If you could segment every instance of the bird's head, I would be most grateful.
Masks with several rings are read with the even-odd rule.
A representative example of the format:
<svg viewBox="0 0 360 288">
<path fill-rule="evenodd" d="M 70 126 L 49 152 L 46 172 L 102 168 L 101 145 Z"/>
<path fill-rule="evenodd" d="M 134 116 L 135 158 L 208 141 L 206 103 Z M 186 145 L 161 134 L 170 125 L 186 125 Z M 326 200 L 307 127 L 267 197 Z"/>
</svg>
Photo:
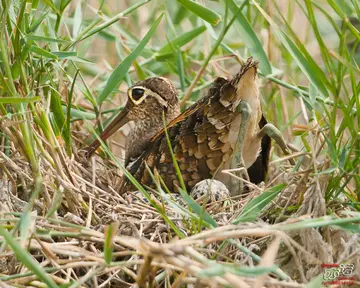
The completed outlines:
<svg viewBox="0 0 360 288">
<path fill-rule="evenodd" d="M 163 118 L 163 113 L 165 114 L 165 118 L 168 122 L 180 113 L 180 107 L 176 90 L 169 80 L 161 77 L 152 77 L 136 83 L 127 90 L 128 101 L 125 106 L 115 118 L 100 135 L 101 140 L 105 141 L 119 129 L 129 122 L 134 121 L 135 125 L 148 124 L 149 127 L 162 125 Z M 100 145 L 100 141 L 96 140 L 87 148 L 86 156 L 89 157 Z"/>
</svg>

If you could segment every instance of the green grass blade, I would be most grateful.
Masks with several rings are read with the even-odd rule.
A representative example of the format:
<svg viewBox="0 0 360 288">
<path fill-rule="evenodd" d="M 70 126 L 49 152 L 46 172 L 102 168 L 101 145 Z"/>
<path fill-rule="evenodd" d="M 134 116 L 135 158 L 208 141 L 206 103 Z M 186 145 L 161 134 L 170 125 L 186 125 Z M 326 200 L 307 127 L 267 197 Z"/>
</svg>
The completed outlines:
<svg viewBox="0 0 360 288">
<path fill-rule="evenodd" d="M 214 26 L 218 24 L 221 20 L 222 19 L 220 15 L 214 11 L 196 2 L 189 0 L 177 0 L 178 4 L 179 3 L 188 10 L 192 12 L 207 22 L 208 22 Z"/>
<path fill-rule="evenodd" d="M 265 207 L 288 185 L 284 184 L 279 184 L 263 192 L 253 199 L 247 203 L 240 214 L 232 223 L 235 224 L 242 222 L 254 220 Z"/>
<path fill-rule="evenodd" d="M 96 119 L 96 115 L 93 113 L 82 111 L 75 108 L 71 108 L 70 111 L 71 118 L 76 118 L 81 119 L 92 120 Z M 62 109 L 64 113 L 66 113 L 68 108 L 66 107 L 68 106 L 62 106 Z"/>
<path fill-rule="evenodd" d="M 0 226 L 0 235 L 5 239 L 7 243 L 11 248 L 14 252 L 18 260 L 29 269 L 34 272 L 35 276 L 36 275 L 47 285 L 52 288 L 57 288 L 59 287 L 52 279 L 43 269 L 39 264 L 29 253 L 29 252 L 23 249 L 19 244 L 3 226 Z"/>
<path fill-rule="evenodd" d="M 58 60 L 58 57 L 52 53 L 46 50 L 41 48 L 34 45 L 33 45 L 30 47 L 30 51 L 40 56 L 47 58 L 56 60 L 57 58 Z"/>
<path fill-rule="evenodd" d="M 71 0 L 61 0 L 60 9 L 62 11 L 64 11 L 69 4 L 70 4 Z"/>
<path fill-rule="evenodd" d="M 35 32 L 37 29 L 41 24 L 48 14 L 50 10 L 50 9 L 48 10 L 43 12 L 42 14 L 39 18 L 35 18 L 28 29 L 27 30 L 26 32 L 29 33 Z"/>
<path fill-rule="evenodd" d="M 30 197 L 29 201 L 26 206 L 22 214 L 21 215 L 19 223 L 20 237 L 20 246 L 25 247 L 31 236 L 33 231 L 31 231 L 31 227 L 34 220 L 33 217 L 36 213 L 34 215 L 32 211 L 36 200 L 38 199 L 39 195 L 42 190 L 43 181 L 41 177 L 37 177 L 35 181 L 35 185 L 31 194 Z"/>
<path fill-rule="evenodd" d="M 224 265 L 214 262 L 213 265 L 209 265 L 209 267 L 202 270 L 197 274 L 200 277 L 204 278 L 211 277 L 222 276 L 226 273 L 231 273 L 236 275 L 245 276 L 254 276 L 252 277 L 258 276 L 269 273 L 274 273 L 276 267 L 277 266 L 273 265 L 270 267 L 260 267 L 262 266 L 254 267 L 250 267 L 244 266 L 240 267 Z"/>
<path fill-rule="evenodd" d="M 57 210 L 61 205 L 62 204 L 63 190 L 62 188 L 58 187 L 55 191 L 55 195 L 51 204 L 50 208 L 49 208 L 45 217 L 47 219 L 51 218 Z"/>
<path fill-rule="evenodd" d="M 260 6 L 257 2 L 253 0 L 253 2 L 257 8 L 269 23 L 285 47 L 293 57 L 302 71 L 312 83 L 324 96 L 328 97 L 329 94 L 324 83 L 328 83 L 327 82 L 326 78 L 323 72 L 318 66 L 311 62 L 310 63 L 303 54 L 295 44 L 281 29 L 272 19 Z"/>
<path fill-rule="evenodd" d="M 273 226 L 273 228 L 282 230 L 283 231 L 290 231 L 308 228 L 316 228 L 330 226 L 337 226 L 342 227 L 342 226 L 346 227 L 347 224 L 354 224 L 358 222 L 360 222 L 360 213 L 351 213 L 355 216 L 351 217 L 345 218 L 338 218 L 335 216 L 326 216 L 313 219 L 304 219 L 304 220 L 293 223 L 281 223 Z M 359 230 L 360 229 L 357 225 L 357 229 Z M 356 232 L 359 233 L 360 231 Z"/>
<path fill-rule="evenodd" d="M 33 97 L 8 97 L 0 98 L 0 103 L 5 104 L 13 104 L 28 103 L 37 102 L 41 100 L 41 97 L 39 96 L 35 96 Z"/>
<path fill-rule="evenodd" d="M 93 62 L 89 60 L 84 58 L 77 55 L 77 52 L 72 51 L 70 52 L 64 51 L 60 51 L 58 52 L 52 52 L 52 54 L 56 56 L 60 59 L 64 59 L 71 60 L 75 62 L 87 63 L 88 64 L 93 64 Z"/>
<path fill-rule="evenodd" d="M 178 164 L 174 153 L 172 147 L 168 133 L 167 129 L 167 125 L 165 117 L 165 113 L 163 111 L 163 118 L 164 132 L 166 137 L 167 143 L 172 159 L 175 170 L 182 189 L 187 192 L 186 186 L 182 176 L 180 168 Z"/>
<path fill-rule="evenodd" d="M 311 3 L 311 4 L 319 10 L 327 19 L 330 23 L 331 23 L 332 27 L 339 37 L 341 36 L 341 32 L 339 28 L 337 23 L 336 23 L 335 19 L 333 19 L 332 15 L 329 14 L 327 10 L 318 3 L 312 0 Z"/>
<path fill-rule="evenodd" d="M 235 247 L 241 251 L 246 255 L 250 256 L 252 259 L 258 263 L 263 259 L 249 249 L 240 244 L 239 242 L 233 239 L 226 239 L 222 244 L 221 246 L 230 244 L 235 246 Z M 275 274 L 281 278 L 283 280 L 289 280 L 290 278 L 286 273 L 279 268 L 277 267 L 278 268 L 274 271 L 274 275 Z"/>
<path fill-rule="evenodd" d="M 184 190 L 180 189 L 179 190 L 181 195 L 188 205 L 196 214 L 200 216 L 200 218 L 207 222 L 209 224 L 213 227 L 218 227 L 218 225 L 217 223 L 206 210 L 190 197 Z"/>
<path fill-rule="evenodd" d="M 162 18 L 164 14 L 163 12 L 159 17 L 154 23 L 148 32 L 144 37 L 137 47 L 115 68 L 108 80 L 104 88 L 101 93 L 97 99 L 98 104 L 102 103 L 119 84 L 120 84 L 131 65 L 144 48 L 154 33 Z"/>
<path fill-rule="evenodd" d="M 189 31 L 184 33 L 172 40 L 171 42 L 164 45 L 159 49 L 158 54 L 161 54 L 172 53 L 173 51 L 172 47 L 178 48 L 183 46 L 188 43 L 201 34 L 206 30 L 206 26 L 201 26 Z"/>
<path fill-rule="evenodd" d="M 116 234 L 118 225 L 115 224 L 118 224 L 114 222 L 109 225 L 106 226 L 105 229 L 104 253 L 104 259 L 106 264 L 110 264 L 112 260 L 113 250 L 113 239 Z"/>
<path fill-rule="evenodd" d="M 236 14 L 236 19 L 238 24 L 236 27 L 243 39 L 242 39 L 245 46 L 249 49 L 250 53 L 253 57 L 259 61 L 259 66 L 261 71 L 264 75 L 268 75 L 272 73 L 271 65 L 265 52 L 260 41 L 256 35 L 251 25 L 241 11 Z M 229 11 L 238 11 L 239 8 L 236 3 L 232 0 L 228 0 L 229 6 Z"/>
<path fill-rule="evenodd" d="M 77 42 L 82 41 L 100 32 L 118 21 L 125 16 L 138 8 L 143 5 L 149 2 L 151 0 L 146 0 L 135 4 L 124 11 L 113 17 L 102 24 L 90 30 L 84 34 L 83 32 L 79 34 L 77 38 L 72 45 L 76 43 Z"/>
<path fill-rule="evenodd" d="M 214 227 L 213 226 L 213 225 L 205 221 L 197 214 L 195 214 L 186 207 L 182 205 L 183 204 L 176 200 L 178 199 L 173 199 L 170 195 L 162 191 L 161 195 L 162 197 L 168 204 L 171 207 L 177 212 L 184 217 L 187 221 L 192 220 L 197 222 L 195 223 L 199 225 L 198 226 L 210 228 Z M 163 180 L 162 183 L 163 185 Z"/>
<path fill-rule="evenodd" d="M 68 95 L 67 104 L 66 129 L 64 129 L 64 138 L 66 138 L 65 142 L 66 144 L 66 150 L 69 156 L 70 158 L 72 153 L 71 144 L 72 140 L 71 135 L 71 129 L 70 125 L 71 115 L 71 111 L 72 101 L 74 90 L 76 79 L 79 72 L 79 70 L 77 70 L 73 79 L 72 85 Z"/>
<path fill-rule="evenodd" d="M 328 3 L 341 18 L 344 22 L 344 24 L 348 26 L 349 29 L 352 33 L 357 39 L 359 42 L 360 40 L 360 33 L 352 24 L 349 20 L 346 14 L 340 6 L 333 0 L 328 0 Z"/>
<path fill-rule="evenodd" d="M 14 97 L 17 96 L 17 92 L 14 83 L 12 75 L 12 70 L 9 61 L 10 60 L 8 56 L 9 54 L 5 41 L 6 37 L 0 31 L 0 60 L 2 60 L 1 67 L 4 72 L 1 73 L 2 75 L 0 75 L 5 77 L 3 82 L 4 82 L 9 89 L 8 91 L 10 95 Z"/>
<path fill-rule="evenodd" d="M 65 136 L 71 132 L 67 130 L 65 114 L 62 108 L 62 101 L 61 96 L 57 90 L 53 89 L 51 91 L 51 96 L 50 107 L 54 117 L 55 123 L 57 129 L 54 129 L 55 131 L 58 130 L 67 145 L 68 138 Z"/>
<path fill-rule="evenodd" d="M 288 35 L 283 32 L 293 43 L 297 48 L 303 55 L 308 63 L 310 69 L 314 71 L 317 75 L 322 83 L 333 93 L 335 92 L 332 82 L 332 75 L 326 75 L 317 63 L 313 56 L 309 52 L 307 48 L 303 42 L 299 38 L 297 34 L 293 29 L 290 24 L 282 15 L 279 10 L 279 14 L 283 20 L 286 26 L 286 30 L 290 34 Z M 325 67 L 332 71 L 331 61 L 326 61 L 329 57 L 329 50 L 323 42 L 320 34 L 317 34 L 317 24 L 311 20 L 311 16 L 304 13 L 308 18 L 309 16 L 308 22 L 309 21 L 319 42 L 320 51 L 322 52 L 325 57 L 324 60 Z M 311 3 L 308 7 L 312 7 Z"/>
<path fill-rule="evenodd" d="M 38 6 L 39 2 L 39 0 L 33 0 L 32 3 L 32 9 L 36 10 Z"/>
<path fill-rule="evenodd" d="M 312 27 L 320 49 L 323 60 L 329 72 L 332 71 L 331 60 L 330 61 L 329 51 L 324 41 L 318 28 L 318 24 L 316 20 L 314 11 L 313 6 L 311 2 L 311 0 L 306 0 L 305 2 L 308 13 L 308 19 L 311 24 Z M 288 22 L 288 26 L 292 31 L 291 24 L 290 26 Z M 309 57 L 307 58 L 310 58 L 310 54 Z"/>
<path fill-rule="evenodd" d="M 59 14 L 59 12 L 55 6 L 52 0 L 44 0 L 44 1 L 47 5 L 48 6 L 52 9 L 55 14 Z"/>
<path fill-rule="evenodd" d="M 70 41 L 59 38 L 56 38 L 41 36 L 36 35 L 32 34 L 28 34 L 26 37 L 26 40 L 32 40 L 36 42 L 48 42 L 67 43 Z"/>
<path fill-rule="evenodd" d="M 76 38 L 80 31 L 80 29 L 83 21 L 82 4 L 81 6 L 82 2 L 80 1 L 79 1 L 76 6 L 73 19 L 74 21 L 72 29 L 72 36 Z"/>
</svg>

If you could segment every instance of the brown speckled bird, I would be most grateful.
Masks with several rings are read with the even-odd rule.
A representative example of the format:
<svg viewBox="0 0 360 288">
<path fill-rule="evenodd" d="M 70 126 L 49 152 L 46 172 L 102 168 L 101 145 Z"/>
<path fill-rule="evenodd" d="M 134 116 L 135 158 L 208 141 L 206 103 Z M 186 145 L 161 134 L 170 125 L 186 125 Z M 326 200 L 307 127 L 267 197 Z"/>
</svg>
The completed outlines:
<svg viewBox="0 0 360 288">
<path fill-rule="evenodd" d="M 152 186 L 152 179 L 147 169 L 146 165 L 153 171 L 156 177 L 160 176 L 169 190 L 175 193 L 180 185 L 174 166 L 163 127 L 163 113 L 166 117 L 167 130 L 172 148 L 182 174 L 186 188 L 190 190 L 199 181 L 210 178 L 218 179 L 230 188 L 232 194 L 236 195 L 241 192 L 242 186 L 239 181 L 227 174 L 221 173 L 222 169 L 232 169 L 244 167 L 245 177 L 249 177 L 250 181 L 257 184 L 264 180 L 268 169 L 269 153 L 271 145 L 270 136 L 274 138 L 287 155 L 288 151 L 280 133 L 276 128 L 267 122 L 262 113 L 257 78 L 257 62 L 250 57 L 242 66 L 239 72 L 230 80 L 219 77 L 213 83 L 206 96 L 180 114 L 179 104 L 176 91 L 169 81 L 163 78 L 154 77 L 137 83 L 128 90 L 129 101 L 121 112 L 105 130 L 100 136 L 104 140 L 129 121 L 135 121 L 135 128 L 130 132 L 126 146 L 126 155 L 125 164 L 129 172 L 142 184 Z M 99 146 L 97 139 L 88 147 L 87 156 L 91 155 Z M 126 178 L 120 192 L 131 191 L 132 186 Z"/>
</svg>

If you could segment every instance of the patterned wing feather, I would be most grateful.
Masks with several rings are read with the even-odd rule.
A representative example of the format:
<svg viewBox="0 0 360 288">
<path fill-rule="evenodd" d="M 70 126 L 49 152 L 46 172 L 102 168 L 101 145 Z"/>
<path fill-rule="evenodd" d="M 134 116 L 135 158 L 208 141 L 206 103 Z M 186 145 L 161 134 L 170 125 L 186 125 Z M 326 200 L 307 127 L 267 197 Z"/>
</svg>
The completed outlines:
<svg viewBox="0 0 360 288">
<path fill-rule="evenodd" d="M 179 165 L 185 183 L 188 189 L 192 187 L 198 182 L 206 178 L 210 178 L 221 163 L 223 155 L 221 149 L 224 144 L 218 139 L 220 138 L 224 141 L 223 134 L 226 134 L 227 127 L 224 124 L 232 121 L 225 118 L 216 120 L 216 115 L 220 113 L 221 109 L 227 112 L 228 117 L 231 117 L 230 105 L 226 108 L 219 100 L 222 95 L 229 96 L 225 93 L 230 93 L 229 88 L 223 88 L 231 85 L 230 82 L 222 78 L 217 78 L 205 97 L 193 105 L 167 125 L 167 129 L 174 154 Z M 175 170 L 164 131 L 160 131 L 150 142 L 147 150 L 142 153 L 139 158 L 129 165 L 128 170 L 137 180 L 146 185 L 151 185 L 151 178 L 145 166 L 145 163 L 163 179 L 170 191 L 176 191 L 176 187 L 179 183 Z M 121 192 L 129 190 L 129 184 L 126 180 Z"/>
</svg>

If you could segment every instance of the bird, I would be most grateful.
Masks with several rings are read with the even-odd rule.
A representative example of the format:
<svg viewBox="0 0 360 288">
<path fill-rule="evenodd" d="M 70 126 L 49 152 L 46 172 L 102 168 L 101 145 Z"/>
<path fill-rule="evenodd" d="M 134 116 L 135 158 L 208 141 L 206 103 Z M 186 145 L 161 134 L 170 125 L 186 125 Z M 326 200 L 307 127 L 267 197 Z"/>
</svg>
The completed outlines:
<svg viewBox="0 0 360 288">
<path fill-rule="evenodd" d="M 237 178 L 220 171 L 226 169 L 239 169 L 243 172 L 236 174 L 256 184 L 265 180 L 268 170 L 269 157 L 271 146 L 271 137 L 277 142 L 285 154 L 290 154 L 279 130 L 267 121 L 262 112 L 260 101 L 260 95 L 257 79 L 258 62 L 251 57 L 243 63 L 236 75 L 231 79 L 217 77 L 205 96 L 181 113 L 176 89 L 166 78 L 154 77 L 138 82 L 128 89 L 128 101 L 124 108 L 108 127 L 99 136 L 104 141 L 117 130 L 130 121 L 134 121 L 134 127 L 127 139 L 126 147 L 125 168 L 142 184 L 148 186 L 154 186 L 153 177 L 161 181 L 169 191 L 178 192 L 182 182 L 177 176 L 173 155 L 181 172 L 184 187 L 188 192 L 199 182 L 206 179 L 217 179 L 231 189 L 231 195 L 241 194 L 244 187 Z M 129 179 L 125 177 L 119 193 L 129 192 L 133 187 Z M 100 141 L 96 140 L 87 148 L 86 155 L 89 158 L 100 145 Z"/>
</svg>

